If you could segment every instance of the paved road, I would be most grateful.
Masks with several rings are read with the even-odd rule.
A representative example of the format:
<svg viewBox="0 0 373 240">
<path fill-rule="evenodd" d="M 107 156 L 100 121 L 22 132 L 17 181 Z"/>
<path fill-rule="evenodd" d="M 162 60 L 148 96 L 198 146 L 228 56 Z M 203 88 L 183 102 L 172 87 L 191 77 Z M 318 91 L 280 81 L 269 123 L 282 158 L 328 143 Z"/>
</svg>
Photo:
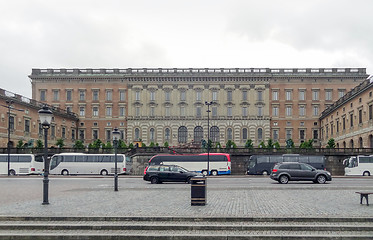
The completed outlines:
<svg viewBox="0 0 373 240">
<path fill-rule="evenodd" d="M 41 205 L 42 199 L 42 177 L 35 176 L 33 177 L 0 177 L 0 216 L 178 216 L 203 216 L 220 217 L 224 216 L 239 217 L 324 217 L 373 217 L 373 195 L 370 200 L 372 205 L 368 206 L 359 204 L 359 196 L 354 192 L 363 190 L 373 192 L 373 178 L 334 178 L 332 182 L 320 185 L 309 182 L 292 182 L 286 185 L 282 185 L 266 177 L 223 177 L 209 178 L 207 182 L 207 206 L 190 206 L 190 185 L 182 183 L 169 183 L 153 185 L 135 177 L 119 177 L 119 192 L 113 192 L 113 177 L 91 177 L 87 178 L 69 177 L 50 177 L 50 205 Z"/>
</svg>

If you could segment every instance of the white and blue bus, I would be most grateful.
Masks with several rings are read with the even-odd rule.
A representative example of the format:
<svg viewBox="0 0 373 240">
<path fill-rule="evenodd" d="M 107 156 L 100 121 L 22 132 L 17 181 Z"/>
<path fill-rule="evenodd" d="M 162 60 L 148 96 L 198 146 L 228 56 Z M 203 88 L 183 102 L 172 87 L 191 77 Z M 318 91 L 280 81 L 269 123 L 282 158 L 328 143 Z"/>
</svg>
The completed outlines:
<svg viewBox="0 0 373 240">
<path fill-rule="evenodd" d="M 224 174 L 231 174 L 231 159 L 229 154 L 221 153 L 210 153 L 208 161 L 208 156 L 207 152 L 202 154 L 194 155 L 156 155 L 152 157 L 149 161 L 149 165 L 159 165 L 163 164 L 168 165 L 177 165 L 186 169 L 190 171 L 200 172 L 204 175 L 210 174 L 214 176 Z M 208 174 L 207 165 L 209 161 L 209 173 Z M 146 172 L 147 168 L 143 171 Z"/>
<path fill-rule="evenodd" d="M 95 154 L 73 153 L 62 153 L 60 154 L 56 154 L 52 156 L 50 164 L 50 174 L 64 175 L 75 174 L 73 175 L 84 174 L 95 174 L 106 175 L 115 173 L 115 154 Z M 126 160 L 125 155 L 121 154 L 117 154 L 117 174 L 126 174 Z"/>
<path fill-rule="evenodd" d="M 247 172 L 247 174 L 252 175 L 269 175 L 271 172 L 273 167 L 276 163 L 287 162 L 297 162 L 306 163 L 318 169 L 325 169 L 325 156 L 313 155 L 286 154 L 281 155 L 253 155 L 249 158 L 249 162 Z"/>
<path fill-rule="evenodd" d="M 371 176 L 372 173 L 373 175 L 373 155 L 367 156 L 360 155 L 356 156 L 351 156 L 351 157 L 344 160 L 345 170 L 345 175 L 348 176 Z"/>
<path fill-rule="evenodd" d="M 41 174 L 43 171 L 44 167 L 43 158 L 41 155 L 27 154 L 10 154 L 9 157 L 9 174 L 12 175 L 20 175 Z M 8 154 L 0 154 L 0 174 L 8 174 Z"/>
</svg>

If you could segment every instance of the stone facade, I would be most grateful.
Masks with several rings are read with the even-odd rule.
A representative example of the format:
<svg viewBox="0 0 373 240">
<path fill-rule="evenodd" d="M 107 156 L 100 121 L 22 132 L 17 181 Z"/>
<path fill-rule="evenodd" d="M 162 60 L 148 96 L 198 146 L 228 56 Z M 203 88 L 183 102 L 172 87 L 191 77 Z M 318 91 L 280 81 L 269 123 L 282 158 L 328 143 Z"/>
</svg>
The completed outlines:
<svg viewBox="0 0 373 240">
<path fill-rule="evenodd" d="M 38 138 L 44 142 L 43 133 L 40 128 L 40 124 L 38 112 L 44 104 L 36 101 L 8 91 L 1 89 L 0 90 L 0 148 L 7 148 L 8 136 L 9 119 L 10 121 L 10 146 L 15 148 L 19 140 L 21 140 L 29 147 L 35 146 L 35 143 Z M 64 110 L 55 107 L 51 109 L 53 113 L 53 117 L 48 136 L 48 147 L 55 146 L 56 140 L 61 138 L 67 146 L 71 146 L 75 141 L 78 119 L 76 115 L 72 113 L 68 113 Z M 11 100 L 10 117 L 8 115 L 8 107 Z"/>
<path fill-rule="evenodd" d="M 34 99 L 75 112 L 79 115 L 79 137 L 88 144 L 95 139 L 110 140 L 110 133 L 114 127 L 120 128 L 124 140 L 128 142 L 143 141 L 147 146 L 152 142 L 162 145 L 167 142 L 170 146 L 200 144 L 201 139 L 207 140 L 208 124 L 210 128 L 210 139 L 224 146 L 228 140 L 232 140 L 240 147 L 250 138 L 257 147 L 261 141 L 265 142 L 270 138 L 278 140 L 283 147 L 288 136 L 298 145 L 304 140 L 313 138 L 315 133 L 319 138 L 319 113 L 339 97 L 339 91 L 347 91 L 357 85 L 367 77 L 365 69 L 320 69 L 218 68 L 159 68 L 145 69 L 34 69 L 29 77 L 32 81 L 32 95 Z M 211 102 L 209 116 L 209 124 L 206 102 Z M 314 106 L 318 106 L 318 113 L 314 114 Z M 300 91 L 304 91 L 304 99 L 300 97 Z M 290 129 L 291 135 L 287 134 Z"/>
<path fill-rule="evenodd" d="M 320 118 L 321 126 L 321 141 L 323 147 L 327 146 L 329 139 L 333 138 L 337 148 L 373 148 L 373 78 L 370 77 L 340 99 L 323 112 Z"/>
</svg>

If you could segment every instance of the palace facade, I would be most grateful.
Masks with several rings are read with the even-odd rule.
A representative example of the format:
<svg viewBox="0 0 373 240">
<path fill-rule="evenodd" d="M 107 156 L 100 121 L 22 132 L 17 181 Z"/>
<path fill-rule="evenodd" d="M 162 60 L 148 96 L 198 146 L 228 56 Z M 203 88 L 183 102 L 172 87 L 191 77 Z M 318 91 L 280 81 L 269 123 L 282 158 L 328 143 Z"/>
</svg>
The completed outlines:
<svg viewBox="0 0 373 240">
<path fill-rule="evenodd" d="M 122 133 L 122 138 L 127 142 L 143 141 L 147 145 L 153 142 L 162 146 L 166 142 L 171 146 L 199 144 L 202 139 L 207 140 L 208 130 L 212 141 L 224 146 L 228 140 L 232 140 L 239 146 L 243 146 L 247 140 L 252 140 L 255 147 L 271 138 L 284 146 L 286 139 L 292 138 L 297 146 L 304 140 L 313 139 L 319 144 L 320 126 L 318 119 L 322 111 L 344 94 L 365 80 L 368 76 L 364 68 L 297 69 L 241 68 L 148 68 L 133 69 L 33 69 L 30 78 L 32 82 L 32 99 L 78 114 L 79 120 L 77 138 L 82 140 L 87 144 L 95 140 L 110 141 L 113 128 L 117 126 Z M 206 102 L 213 103 L 207 107 Z"/>
</svg>

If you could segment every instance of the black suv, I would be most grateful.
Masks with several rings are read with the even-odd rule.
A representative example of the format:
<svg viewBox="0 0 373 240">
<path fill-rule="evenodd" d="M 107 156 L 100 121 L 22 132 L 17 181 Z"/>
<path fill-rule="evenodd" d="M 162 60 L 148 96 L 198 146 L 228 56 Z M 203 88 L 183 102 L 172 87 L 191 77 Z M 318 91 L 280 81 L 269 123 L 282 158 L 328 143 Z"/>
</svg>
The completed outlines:
<svg viewBox="0 0 373 240">
<path fill-rule="evenodd" d="M 315 169 L 315 168 L 309 165 L 304 163 L 288 162 L 284 162 L 282 163 L 278 163 L 274 166 L 270 175 L 270 178 L 277 181 L 282 184 L 286 184 L 290 181 L 313 181 L 314 183 L 318 183 L 322 184 L 332 180 L 330 172 L 322 170 Z"/>
<path fill-rule="evenodd" d="M 149 181 L 153 184 L 155 184 L 165 182 L 185 182 L 190 183 L 190 179 L 193 177 L 198 176 L 203 176 L 200 174 L 195 172 L 191 172 L 187 170 L 186 169 L 176 165 L 150 165 L 152 166 L 148 166 L 145 170 L 145 174 L 143 178 L 145 181 Z"/>
</svg>

